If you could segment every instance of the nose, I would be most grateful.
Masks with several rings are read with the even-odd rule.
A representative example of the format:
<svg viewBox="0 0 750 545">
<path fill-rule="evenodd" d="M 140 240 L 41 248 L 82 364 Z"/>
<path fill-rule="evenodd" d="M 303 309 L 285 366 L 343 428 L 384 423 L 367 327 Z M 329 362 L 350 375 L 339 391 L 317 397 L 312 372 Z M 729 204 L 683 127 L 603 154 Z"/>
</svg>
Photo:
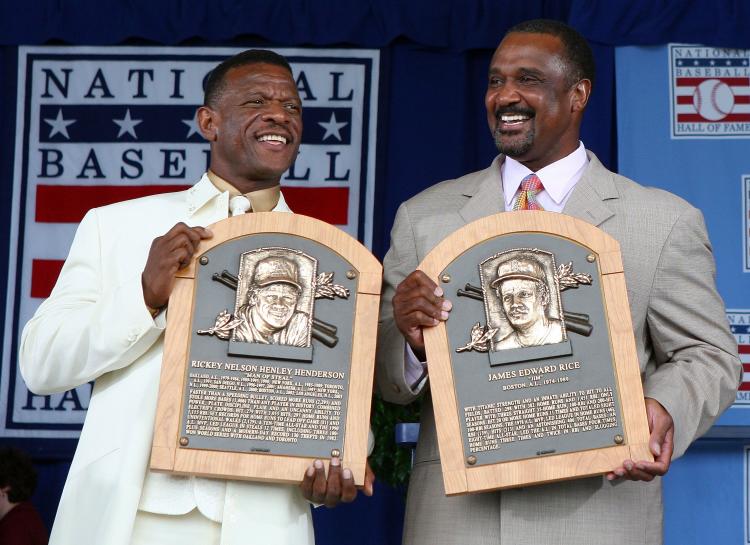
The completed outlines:
<svg viewBox="0 0 750 545">
<path fill-rule="evenodd" d="M 290 119 L 289 113 L 283 103 L 271 101 L 267 104 L 263 114 L 263 119 L 267 121 L 272 121 L 279 124 L 285 124 L 289 123 Z"/>
<path fill-rule="evenodd" d="M 492 108 L 493 111 L 500 107 L 505 107 L 520 102 L 521 98 L 515 86 L 508 82 L 487 90 L 487 105 Z"/>
</svg>

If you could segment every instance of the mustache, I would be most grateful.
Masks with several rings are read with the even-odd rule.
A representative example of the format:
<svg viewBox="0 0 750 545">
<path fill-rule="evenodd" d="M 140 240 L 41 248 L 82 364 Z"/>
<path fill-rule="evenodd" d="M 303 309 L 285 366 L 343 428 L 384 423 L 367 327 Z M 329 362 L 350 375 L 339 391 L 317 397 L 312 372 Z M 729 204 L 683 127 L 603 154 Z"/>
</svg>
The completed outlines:
<svg viewBox="0 0 750 545">
<path fill-rule="evenodd" d="M 517 114 L 521 115 L 525 115 L 531 118 L 535 117 L 535 111 L 530 108 L 526 108 L 519 106 L 510 106 L 506 107 L 500 107 L 496 109 L 494 113 L 497 120 L 499 120 L 502 115 L 511 114 L 509 115 Z"/>
</svg>

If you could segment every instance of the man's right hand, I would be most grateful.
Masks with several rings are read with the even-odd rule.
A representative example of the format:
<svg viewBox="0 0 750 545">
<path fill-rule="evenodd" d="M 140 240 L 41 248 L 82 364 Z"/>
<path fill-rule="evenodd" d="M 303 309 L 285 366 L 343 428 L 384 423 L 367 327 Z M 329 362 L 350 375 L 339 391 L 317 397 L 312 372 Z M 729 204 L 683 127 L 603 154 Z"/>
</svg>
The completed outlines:
<svg viewBox="0 0 750 545">
<path fill-rule="evenodd" d="M 420 360 L 425 361 L 424 337 L 421 328 L 435 326 L 441 321 L 447 320 L 453 303 L 443 297 L 443 290 L 432 281 L 424 272 L 417 270 L 408 275 L 398 286 L 392 301 L 395 321 L 397 326 L 416 355 Z"/>
<path fill-rule="evenodd" d="M 164 235 L 155 239 L 152 243 L 144 270 L 142 274 L 142 284 L 144 299 L 147 306 L 156 309 L 164 307 L 167 303 L 174 285 L 176 271 L 188 265 L 201 240 L 211 238 L 213 235 L 210 230 L 202 227 L 189 227 L 180 221 Z"/>
</svg>

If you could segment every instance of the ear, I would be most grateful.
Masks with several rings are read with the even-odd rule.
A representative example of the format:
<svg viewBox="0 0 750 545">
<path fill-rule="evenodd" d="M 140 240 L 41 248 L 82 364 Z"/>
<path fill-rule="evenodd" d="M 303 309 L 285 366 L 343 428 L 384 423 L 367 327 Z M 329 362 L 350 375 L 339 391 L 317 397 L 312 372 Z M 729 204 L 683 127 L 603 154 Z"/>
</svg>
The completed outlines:
<svg viewBox="0 0 750 545">
<path fill-rule="evenodd" d="M 218 137 L 218 122 L 219 113 L 207 106 L 200 106 L 196 113 L 196 121 L 199 129 L 202 135 L 207 141 L 212 142 L 216 141 Z"/>
<path fill-rule="evenodd" d="M 571 112 L 583 112 L 590 96 L 592 86 L 590 80 L 586 79 L 582 79 L 571 88 Z"/>
</svg>

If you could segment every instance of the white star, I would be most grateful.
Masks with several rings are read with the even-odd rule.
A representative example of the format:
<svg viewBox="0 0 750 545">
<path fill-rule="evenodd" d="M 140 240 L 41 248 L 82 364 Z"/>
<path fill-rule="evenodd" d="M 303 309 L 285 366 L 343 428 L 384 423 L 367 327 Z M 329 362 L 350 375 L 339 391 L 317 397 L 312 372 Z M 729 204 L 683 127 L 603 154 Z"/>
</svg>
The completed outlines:
<svg viewBox="0 0 750 545">
<path fill-rule="evenodd" d="M 713 60 L 711 60 L 710 63 L 711 66 L 714 66 L 715 65 L 715 61 Z"/>
<path fill-rule="evenodd" d="M 70 125 L 77 121 L 72 119 L 66 120 L 63 117 L 62 111 L 60 108 L 58 111 L 57 117 L 53 119 L 49 119 L 45 118 L 44 121 L 52 127 L 49 136 L 50 139 L 56 134 L 62 134 L 66 139 L 70 139 L 67 128 Z"/>
<path fill-rule="evenodd" d="M 194 134 L 197 134 L 203 137 L 198 128 L 197 121 L 197 113 L 190 119 L 181 119 L 182 123 L 183 123 L 189 127 L 188 133 L 185 138 L 188 139 Z"/>
<path fill-rule="evenodd" d="M 127 133 L 131 135 L 132 137 L 137 139 L 137 136 L 135 132 L 135 127 L 143 121 L 142 119 L 132 119 L 129 108 L 128 108 L 125 115 L 123 119 L 113 119 L 113 122 L 117 124 L 120 128 L 118 133 L 117 138 L 120 138 L 123 134 Z"/>
<path fill-rule="evenodd" d="M 678 60 L 677 63 L 678 66 L 682 66 L 683 62 L 682 60 Z"/>
<path fill-rule="evenodd" d="M 338 141 L 342 141 L 340 133 L 340 129 L 347 125 L 349 122 L 337 122 L 335 115 L 335 112 L 332 112 L 329 122 L 317 122 L 321 127 L 325 129 L 325 133 L 321 140 L 325 141 L 329 136 L 335 137 Z"/>
</svg>

